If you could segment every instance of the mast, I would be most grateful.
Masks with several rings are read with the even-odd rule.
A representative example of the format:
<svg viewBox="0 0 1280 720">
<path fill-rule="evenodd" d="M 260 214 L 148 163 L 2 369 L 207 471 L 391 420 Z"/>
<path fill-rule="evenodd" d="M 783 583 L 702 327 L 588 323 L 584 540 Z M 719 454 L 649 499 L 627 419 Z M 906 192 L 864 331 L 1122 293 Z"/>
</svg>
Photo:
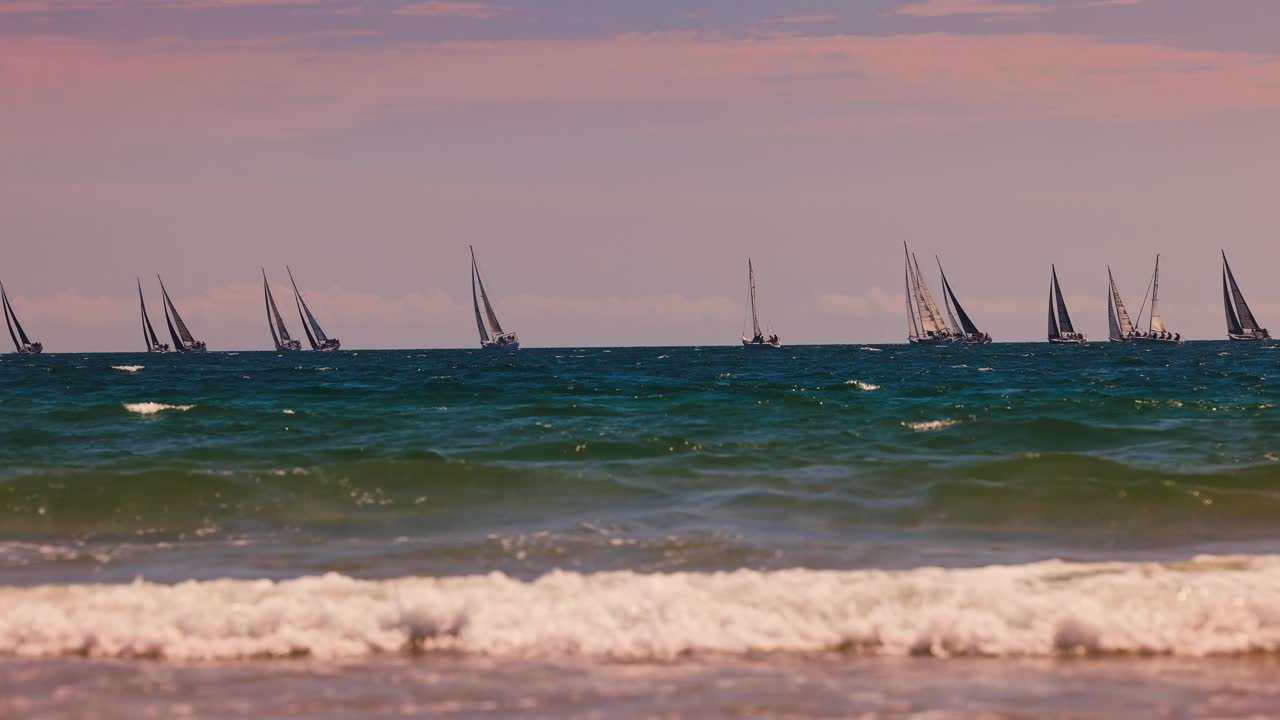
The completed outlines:
<svg viewBox="0 0 1280 720">
<path fill-rule="evenodd" d="M 16 351 L 21 351 L 22 347 L 14 330 L 13 323 L 16 319 L 12 312 L 6 293 L 0 284 L 0 302 L 3 306 L 7 327 L 14 344 Z"/>
<path fill-rule="evenodd" d="M 1226 280 L 1229 284 L 1239 326 L 1246 331 L 1257 330 L 1261 327 L 1257 322 L 1236 282 L 1223 250 L 1223 263 Z"/>
<path fill-rule="evenodd" d="M 1074 333 L 1075 331 L 1069 315 L 1056 273 L 1056 267 L 1051 266 L 1053 279 L 1052 277 L 1053 290 L 1056 300 L 1058 323 L 1060 327 L 1060 331 L 1064 333 Z"/>
<path fill-rule="evenodd" d="M 471 266 L 471 286 L 473 298 L 473 306 L 480 339 L 482 343 L 488 342 L 490 339 L 482 317 L 476 288 L 478 280 L 478 269 L 475 258 L 473 246 L 471 252 L 472 265 Z"/>
<path fill-rule="evenodd" d="M 1060 334 L 1059 327 L 1055 318 L 1054 307 L 1054 284 L 1051 280 L 1048 308 L 1048 324 L 1047 335 L 1050 340 L 1059 338 Z"/>
<path fill-rule="evenodd" d="M 145 302 L 140 282 L 140 277 L 137 280 L 144 334 L 144 343 L 147 343 L 147 351 L 152 352 L 156 346 L 160 344 L 151 323 L 145 306 Z"/>
<path fill-rule="evenodd" d="M 752 315 L 753 337 L 761 337 L 763 334 L 758 321 L 757 308 L 757 297 L 755 280 L 753 266 L 749 257 L 749 274 L 750 302 Z"/>
</svg>

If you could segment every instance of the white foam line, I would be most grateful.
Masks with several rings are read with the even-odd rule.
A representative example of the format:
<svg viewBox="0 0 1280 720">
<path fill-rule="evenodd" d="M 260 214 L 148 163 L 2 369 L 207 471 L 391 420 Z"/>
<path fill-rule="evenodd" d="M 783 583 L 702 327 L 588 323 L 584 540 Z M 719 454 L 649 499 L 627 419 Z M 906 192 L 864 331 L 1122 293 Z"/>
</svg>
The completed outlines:
<svg viewBox="0 0 1280 720">
<path fill-rule="evenodd" d="M 195 407 L 195 405 L 171 405 L 162 403 L 148 402 L 140 403 L 127 403 L 123 404 L 124 409 L 130 412 L 145 415 L 152 415 L 167 410 L 186 411 Z"/>
<path fill-rule="evenodd" d="M 766 572 L 643 574 L 628 571 L 590 574 L 556 571 L 529 583 L 497 573 L 471 577 L 358 580 L 335 574 L 287 581 L 221 580 L 164 585 L 147 583 L 0 588 L 0 653 L 34 657 L 72 654 L 200 660 L 307 655 L 322 658 L 358 658 L 413 648 L 506 658 L 579 656 L 621 660 L 669 660 L 692 654 L 803 653 L 836 650 L 888 656 L 1047 656 L 1084 653 L 1165 654 L 1184 656 L 1280 652 L 1280 556 L 1219 558 L 1203 557 L 1179 564 L 1050 562 L 965 569 L 920 568 L 906 571 L 821 571 L 801 569 Z"/>
</svg>

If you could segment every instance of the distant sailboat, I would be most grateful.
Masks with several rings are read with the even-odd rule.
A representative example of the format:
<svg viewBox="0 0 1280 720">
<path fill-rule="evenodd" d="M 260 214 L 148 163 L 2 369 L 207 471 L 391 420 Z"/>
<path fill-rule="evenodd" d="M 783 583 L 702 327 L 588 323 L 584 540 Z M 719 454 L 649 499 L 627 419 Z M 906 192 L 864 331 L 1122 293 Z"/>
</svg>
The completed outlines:
<svg viewBox="0 0 1280 720">
<path fill-rule="evenodd" d="M 139 278 L 137 281 L 141 312 L 141 317 L 143 325 L 144 343 L 149 353 L 166 353 L 170 351 L 170 346 L 159 341 L 148 315 Z"/>
<path fill-rule="evenodd" d="M 15 347 L 15 353 L 22 355 L 40 354 L 44 349 L 41 342 L 32 342 L 26 334 L 13 310 L 2 284 L 0 284 L 0 299 L 4 312 L 7 326 Z"/>
<path fill-rule="evenodd" d="M 756 286 L 753 266 L 749 257 L 749 291 L 751 318 L 753 334 L 749 340 L 744 334 L 741 339 L 744 347 L 763 348 L 781 348 L 780 340 L 776 334 L 770 334 L 767 338 L 763 333 L 758 319 Z"/>
<path fill-rule="evenodd" d="M 1223 296 L 1229 341 L 1256 341 L 1270 339 L 1269 331 L 1259 326 L 1236 282 L 1223 250 Z"/>
<path fill-rule="evenodd" d="M 264 292 L 268 324 L 276 351 L 297 351 L 301 349 L 301 341 L 291 338 L 284 324 L 265 275 L 266 270 L 262 269 L 264 284 Z"/>
<path fill-rule="evenodd" d="M 1087 337 L 1083 334 L 1075 331 L 1066 306 L 1056 273 L 1056 267 L 1051 265 L 1051 282 L 1048 315 L 1048 342 L 1055 344 L 1084 344 L 1088 342 Z"/>
<path fill-rule="evenodd" d="M 341 344 L 339 339 L 327 337 L 319 325 L 300 293 L 292 275 L 290 267 L 286 266 L 295 294 L 295 299 L 303 325 L 305 333 L 313 350 L 330 352 L 338 350 Z"/>
<path fill-rule="evenodd" d="M 1170 332 L 1165 325 L 1158 304 L 1159 274 L 1159 254 L 1157 256 L 1151 284 L 1151 296 L 1152 304 L 1147 331 L 1137 331 L 1130 319 L 1120 296 L 1109 267 L 1108 266 L 1109 284 L 1108 313 L 1109 341 L 1114 342 L 1142 344 L 1182 344 L 1181 334 Z"/>
<path fill-rule="evenodd" d="M 904 242 L 906 299 L 909 326 L 908 331 L 908 339 L 910 344 L 944 345 L 961 344 L 965 339 L 947 325 L 919 269 L 917 261 Z"/>
<path fill-rule="evenodd" d="M 961 330 L 960 336 L 963 342 L 969 344 L 989 344 L 993 341 L 989 334 L 980 331 L 960 305 L 940 264 L 940 259 L 935 258 L 937 261 L 945 294 L 944 299 L 947 304 L 947 312 L 952 321 L 953 325 L 957 325 Z M 954 307 L 955 315 L 950 314 Z"/>
<path fill-rule="evenodd" d="M 517 350 L 519 346 L 518 336 L 512 332 L 504 332 L 498 320 L 485 290 L 476 259 L 473 246 L 471 248 L 471 266 L 473 305 L 482 349 L 495 350 Z M 483 303 L 485 313 L 481 314 L 481 302 Z"/>
<path fill-rule="evenodd" d="M 157 276 L 162 289 L 162 293 L 167 326 L 173 343 L 174 349 L 178 352 L 203 352 L 207 350 L 205 342 L 194 339 L 171 300 L 161 278 Z"/>
</svg>

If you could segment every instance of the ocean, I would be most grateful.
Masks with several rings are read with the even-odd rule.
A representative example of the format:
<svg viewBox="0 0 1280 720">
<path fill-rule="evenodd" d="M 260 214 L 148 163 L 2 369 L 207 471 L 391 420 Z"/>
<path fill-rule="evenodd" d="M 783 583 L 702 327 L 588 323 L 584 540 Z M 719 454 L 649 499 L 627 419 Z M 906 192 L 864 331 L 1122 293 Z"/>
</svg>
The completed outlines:
<svg viewBox="0 0 1280 720">
<path fill-rule="evenodd" d="M 75 354 L 0 357 L 0 717 L 851 717 L 888 718 L 1267 717 L 1280 699 L 1280 383 L 1273 381 L 1280 347 L 1196 341 L 1179 347 L 995 345 L 981 347 L 811 346 L 754 352 L 737 347 L 359 351 L 331 353 Z"/>
</svg>

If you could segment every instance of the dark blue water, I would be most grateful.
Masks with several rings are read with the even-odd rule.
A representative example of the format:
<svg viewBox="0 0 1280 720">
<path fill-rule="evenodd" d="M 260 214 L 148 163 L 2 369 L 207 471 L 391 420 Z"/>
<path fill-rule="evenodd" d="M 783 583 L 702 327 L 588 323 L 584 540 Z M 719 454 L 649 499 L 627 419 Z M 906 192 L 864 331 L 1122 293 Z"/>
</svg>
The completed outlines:
<svg viewBox="0 0 1280 720">
<path fill-rule="evenodd" d="M 925 564 L 970 566 L 1061 558 L 1085 560 L 1181 557 L 1198 551 L 1266 553 L 1280 547 L 1280 386 L 1269 379 L 1280 356 L 1273 347 L 1205 342 L 1176 347 L 1004 345 L 954 348 L 823 346 L 764 353 L 724 347 L 531 350 L 499 355 L 470 351 L 4 356 L 0 361 L 0 581 L 11 583 L 292 577 L 329 571 L 370 578 L 500 571 L 528 579 L 554 569 L 661 571 L 747 568 L 907 568 Z"/>
</svg>

